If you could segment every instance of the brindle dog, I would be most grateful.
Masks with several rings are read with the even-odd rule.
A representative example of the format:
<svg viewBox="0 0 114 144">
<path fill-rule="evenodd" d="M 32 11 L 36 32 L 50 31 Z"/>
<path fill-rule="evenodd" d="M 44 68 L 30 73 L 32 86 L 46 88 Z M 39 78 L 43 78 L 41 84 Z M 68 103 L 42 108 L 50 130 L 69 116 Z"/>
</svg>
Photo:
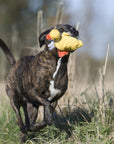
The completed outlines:
<svg viewBox="0 0 114 144">
<path fill-rule="evenodd" d="M 14 58 L 6 44 L 0 39 L 0 46 L 4 52 L 9 62 L 12 67 L 8 75 L 6 85 L 6 90 L 7 94 L 9 97 L 11 105 L 16 114 L 17 118 L 17 122 L 21 132 L 21 140 L 22 142 L 26 140 L 25 137 L 28 131 L 37 131 L 40 129 L 52 124 L 53 116 L 53 110 L 55 109 L 58 99 L 63 96 L 67 88 L 68 81 L 67 70 L 67 66 L 68 60 L 70 53 L 61 58 L 59 56 L 56 47 L 50 49 L 50 45 L 51 41 L 47 39 L 46 40 L 46 35 L 54 28 L 50 28 L 41 34 L 39 38 L 40 47 L 45 46 L 44 50 L 35 56 L 26 56 L 22 58 L 16 62 L 15 58 Z M 68 32 L 72 36 L 77 38 L 79 35 L 78 31 L 73 27 L 69 25 L 68 25 L 59 24 L 54 27 L 59 30 L 61 34 L 64 32 Z M 44 118 L 42 122 L 36 122 L 37 115 L 38 113 L 38 109 L 40 105 L 43 105 L 44 109 Z M 21 116 L 20 109 L 21 105 L 23 107 L 25 118 L 25 124 L 23 121 Z"/>
</svg>

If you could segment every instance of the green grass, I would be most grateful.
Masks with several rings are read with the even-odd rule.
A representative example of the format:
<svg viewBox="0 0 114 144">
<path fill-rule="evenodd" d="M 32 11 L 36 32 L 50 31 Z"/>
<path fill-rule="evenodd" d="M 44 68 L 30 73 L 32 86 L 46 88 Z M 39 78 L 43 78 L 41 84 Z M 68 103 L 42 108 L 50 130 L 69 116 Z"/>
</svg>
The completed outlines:
<svg viewBox="0 0 114 144">
<path fill-rule="evenodd" d="M 113 130 L 114 112 L 112 107 L 107 109 L 105 109 L 105 120 L 104 124 L 98 117 L 99 112 L 96 108 L 92 110 L 92 113 L 89 113 L 83 108 L 70 109 L 70 112 L 69 109 L 70 106 L 68 106 L 60 111 L 62 112 L 54 114 L 54 122 L 52 126 L 48 126 L 38 132 L 30 133 L 28 135 L 28 139 L 26 143 L 29 144 L 81 144 L 88 144 L 86 143 L 93 144 L 113 144 L 114 140 L 113 137 L 114 133 Z M 9 104 L 7 106 L 4 102 L 1 107 L 0 116 L 0 144 L 18 144 L 20 143 L 19 136 L 19 129 L 17 125 L 16 124 L 16 118 L 14 113 Z"/>
</svg>

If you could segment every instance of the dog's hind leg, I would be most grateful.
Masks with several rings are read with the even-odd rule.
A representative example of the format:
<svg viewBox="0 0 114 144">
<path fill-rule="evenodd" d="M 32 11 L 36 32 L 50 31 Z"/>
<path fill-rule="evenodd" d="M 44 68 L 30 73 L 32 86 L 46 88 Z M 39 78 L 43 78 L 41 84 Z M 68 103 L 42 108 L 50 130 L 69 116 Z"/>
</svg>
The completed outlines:
<svg viewBox="0 0 114 144">
<path fill-rule="evenodd" d="M 22 143 L 26 141 L 27 133 L 29 130 L 31 124 L 34 124 L 37 118 L 38 111 L 38 107 L 36 107 L 33 105 L 25 101 L 24 101 L 22 105 L 25 117 L 25 129 L 26 133 L 21 132 L 20 136 L 21 142 Z"/>
<path fill-rule="evenodd" d="M 14 98 L 9 100 L 11 101 L 10 102 L 12 107 L 16 114 L 17 118 L 17 123 L 20 128 L 20 131 L 24 132 L 25 127 L 21 116 L 20 110 L 20 106 L 18 104 L 17 100 L 14 100 Z M 15 99 L 16 99 L 16 98 L 15 97 Z"/>
<path fill-rule="evenodd" d="M 13 109 L 16 114 L 17 119 L 17 123 L 20 128 L 20 132 L 21 130 L 23 133 L 24 127 L 25 127 L 21 116 L 20 109 L 21 103 L 19 102 L 19 98 L 14 91 L 15 90 L 9 89 L 6 90 L 8 97 L 9 95 L 10 102 Z"/>
<path fill-rule="evenodd" d="M 25 119 L 25 125 L 28 129 L 30 125 L 30 123 L 28 114 L 27 107 L 27 102 L 23 102 L 22 106 L 23 108 Z"/>
</svg>

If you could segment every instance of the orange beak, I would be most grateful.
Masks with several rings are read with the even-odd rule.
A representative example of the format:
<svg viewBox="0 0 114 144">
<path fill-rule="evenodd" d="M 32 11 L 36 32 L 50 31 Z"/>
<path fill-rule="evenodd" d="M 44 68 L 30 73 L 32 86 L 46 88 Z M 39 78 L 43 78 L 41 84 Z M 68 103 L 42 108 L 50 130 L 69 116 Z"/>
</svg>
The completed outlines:
<svg viewBox="0 0 114 144">
<path fill-rule="evenodd" d="M 51 40 L 51 38 L 50 34 L 47 34 L 46 37 L 47 40 Z"/>
<path fill-rule="evenodd" d="M 62 57 L 69 54 L 69 52 L 67 51 L 61 51 L 57 49 L 57 50 L 59 57 Z"/>
</svg>

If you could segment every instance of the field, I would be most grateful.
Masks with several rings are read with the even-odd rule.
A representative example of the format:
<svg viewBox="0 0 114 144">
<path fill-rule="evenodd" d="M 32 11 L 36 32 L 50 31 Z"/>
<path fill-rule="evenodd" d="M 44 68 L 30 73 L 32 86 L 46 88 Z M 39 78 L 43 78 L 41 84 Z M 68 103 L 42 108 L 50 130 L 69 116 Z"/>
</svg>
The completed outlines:
<svg viewBox="0 0 114 144">
<path fill-rule="evenodd" d="M 95 144 L 95 143 L 102 144 L 113 144 L 114 140 L 113 123 L 114 125 L 114 105 L 113 100 L 114 92 L 112 88 L 113 83 L 109 82 L 106 73 L 104 76 L 102 72 L 97 76 L 95 81 L 92 81 L 89 75 L 90 72 L 87 68 L 85 73 L 83 73 L 83 69 L 89 67 L 89 65 L 83 64 L 78 68 L 75 61 L 73 63 L 70 58 L 69 65 L 69 88 L 65 95 L 60 99 L 58 105 L 54 114 L 54 121 L 52 126 L 47 126 L 46 128 L 34 133 L 29 133 L 28 139 L 26 143 L 29 144 L 63 144 L 67 143 L 68 144 L 84 144 L 88 143 Z M 9 100 L 5 93 L 5 83 L 3 80 L 0 84 L 0 144 L 19 144 L 19 129 L 16 123 L 16 118 L 14 113 L 11 107 L 10 108 Z M 75 54 L 72 55 L 73 59 L 72 60 L 78 61 L 78 56 Z M 39 113 L 40 117 L 41 118 L 37 120 L 41 120 L 42 114 L 42 107 Z M 106 63 L 105 60 L 101 63 Z M 104 77 L 106 80 L 108 81 L 104 81 Z"/>
<path fill-rule="evenodd" d="M 29 133 L 28 138 L 26 144 L 97 144 L 114 144 L 114 59 L 109 57 L 108 56 L 108 50 L 106 53 L 106 58 L 101 60 L 96 60 L 87 54 L 83 54 L 78 52 L 71 55 L 68 66 L 69 76 L 69 86 L 67 91 L 64 96 L 60 99 L 54 114 L 54 120 L 52 126 L 48 126 L 40 131 L 32 133 Z M 10 67 L 4 55 L 0 49 L 0 144 L 20 144 L 19 135 L 19 129 L 16 123 L 16 117 L 10 105 L 9 100 L 5 92 L 5 82 L 6 76 L 10 68 Z M 22 57 L 26 52 L 26 55 L 36 53 L 36 49 L 24 47 L 18 42 L 19 38 L 14 34 L 11 39 L 12 39 L 11 43 L 11 49 L 17 60 L 20 56 Z M 57 12 L 56 23 L 61 23 L 62 17 L 63 14 Z M 38 28 L 42 24 L 42 14 L 40 10 L 38 17 Z M 41 121 L 43 116 L 42 113 L 42 106 L 39 112 L 39 117 L 37 121 Z M 42 30 L 37 29 L 37 38 Z M 61 14 L 61 17 L 58 15 Z"/>
</svg>

